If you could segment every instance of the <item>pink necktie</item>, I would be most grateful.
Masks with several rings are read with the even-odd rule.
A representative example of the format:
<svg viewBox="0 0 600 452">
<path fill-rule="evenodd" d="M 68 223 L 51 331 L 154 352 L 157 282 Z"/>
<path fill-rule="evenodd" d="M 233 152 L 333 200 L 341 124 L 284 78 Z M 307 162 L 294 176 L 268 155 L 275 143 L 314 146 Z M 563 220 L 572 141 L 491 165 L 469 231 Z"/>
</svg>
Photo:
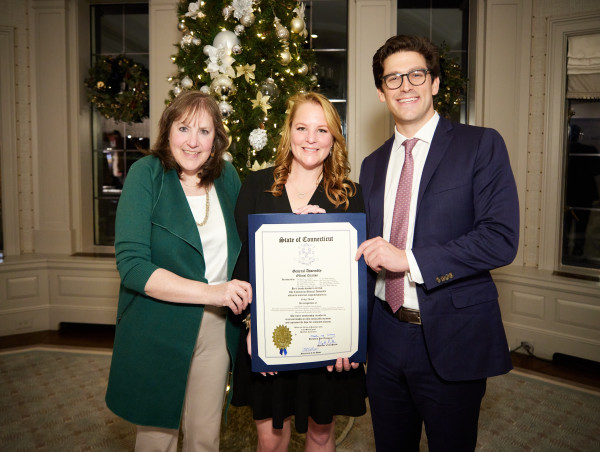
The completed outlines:
<svg viewBox="0 0 600 452">
<path fill-rule="evenodd" d="M 408 229 L 410 203 L 414 164 L 412 150 L 419 139 L 413 138 L 404 141 L 403 144 L 405 148 L 405 157 L 397 190 L 393 213 L 392 225 L 390 235 L 390 243 L 400 249 L 404 250 L 406 246 L 407 233 Z M 385 293 L 386 299 L 394 313 L 404 304 L 404 272 L 393 272 L 387 271 L 385 283 Z"/>
</svg>

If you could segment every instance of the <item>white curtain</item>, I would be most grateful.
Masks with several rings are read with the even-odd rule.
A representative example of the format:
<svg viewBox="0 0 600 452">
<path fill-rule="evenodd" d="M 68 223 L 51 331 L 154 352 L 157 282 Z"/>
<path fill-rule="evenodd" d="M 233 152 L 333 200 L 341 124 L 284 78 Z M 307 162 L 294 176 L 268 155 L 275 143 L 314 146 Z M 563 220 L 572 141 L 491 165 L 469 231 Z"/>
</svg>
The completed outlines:
<svg viewBox="0 0 600 452">
<path fill-rule="evenodd" d="M 600 34 L 573 36 L 568 37 L 567 72 L 568 79 L 567 88 L 567 97 L 573 99 L 596 99 L 600 98 Z"/>
</svg>

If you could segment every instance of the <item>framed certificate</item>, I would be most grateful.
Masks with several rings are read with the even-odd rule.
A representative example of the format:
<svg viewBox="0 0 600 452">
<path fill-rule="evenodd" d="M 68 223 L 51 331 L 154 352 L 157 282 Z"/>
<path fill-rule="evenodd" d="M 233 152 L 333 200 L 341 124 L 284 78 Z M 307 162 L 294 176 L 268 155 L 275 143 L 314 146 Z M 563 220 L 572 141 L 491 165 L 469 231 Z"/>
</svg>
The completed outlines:
<svg viewBox="0 0 600 452">
<path fill-rule="evenodd" d="M 364 362 L 366 358 L 366 264 L 362 258 L 357 262 L 354 258 L 359 244 L 366 239 L 366 218 L 364 213 L 334 213 L 330 214 L 255 214 L 248 217 L 249 239 L 250 276 L 254 297 L 251 307 L 252 323 L 252 371 L 259 372 L 317 367 L 333 364 L 338 357 L 347 357 L 354 362 Z"/>
</svg>

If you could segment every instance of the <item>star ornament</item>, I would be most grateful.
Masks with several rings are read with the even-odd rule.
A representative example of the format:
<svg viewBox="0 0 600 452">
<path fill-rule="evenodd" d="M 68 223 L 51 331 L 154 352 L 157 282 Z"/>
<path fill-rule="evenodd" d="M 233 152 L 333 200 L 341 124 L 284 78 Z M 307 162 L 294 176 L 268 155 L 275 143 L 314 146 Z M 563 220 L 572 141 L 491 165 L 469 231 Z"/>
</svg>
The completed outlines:
<svg viewBox="0 0 600 452">
<path fill-rule="evenodd" d="M 255 79 L 255 75 L 254 72 L 257 66 L 254 64 L 251 65 L 248 64 L 244 65 L 238 65 L 236 69 L 237 69 L 237 77 L 245 76 L 246 82 L 250 83 L 250 79 Z"/>
<path fill-rule="evenodd" d="M 267 114 L 267 110 L 272 108 L 268 103 L 270 96 L 263 96 L 263 94 L 259 91 L 255 100 L 251 100 L 253 108 L 253 109 L 257 108 L 261 108 L 265 114 Z"/>
</svg>

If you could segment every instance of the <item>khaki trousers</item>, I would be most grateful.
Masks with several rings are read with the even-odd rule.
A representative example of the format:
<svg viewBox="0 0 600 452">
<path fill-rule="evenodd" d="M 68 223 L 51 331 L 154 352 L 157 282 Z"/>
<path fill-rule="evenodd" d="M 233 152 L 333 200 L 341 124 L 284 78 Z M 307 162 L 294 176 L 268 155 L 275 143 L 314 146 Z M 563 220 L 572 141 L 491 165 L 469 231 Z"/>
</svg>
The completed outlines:
<svg viewBox="0 0 600 452">
<path fill-rule="evenodd" d="M 226 346 L 225 323 L 226 309 L 206 305 L 192 360 L 187 385 L 182 418 L 183 442 L 182 452 L 218 452 L 221 417 L 230 362 L 229 355 Z M 179 430 L 142 426 L 137 426 L 135 452 L 176 452 Z"/>
</svg>

